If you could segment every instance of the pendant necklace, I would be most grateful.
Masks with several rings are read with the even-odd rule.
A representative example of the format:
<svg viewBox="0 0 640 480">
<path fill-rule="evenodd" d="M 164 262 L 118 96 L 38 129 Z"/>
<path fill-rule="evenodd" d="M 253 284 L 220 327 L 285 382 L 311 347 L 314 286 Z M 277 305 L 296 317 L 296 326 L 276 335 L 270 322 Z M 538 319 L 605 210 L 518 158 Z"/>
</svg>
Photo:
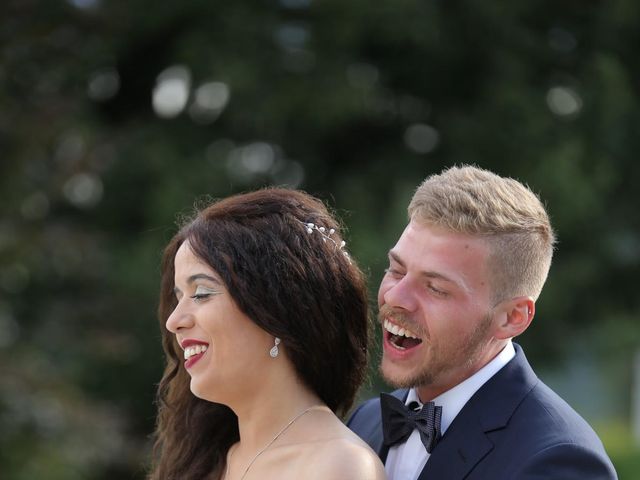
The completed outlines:
<svg viewBox="0 0 640 480">
<path fill-rule="evenodd" d="M 245 469 L 239 480 L 243 480 L 247 474 L 250 468 L 260 455 L 264 453 L 281 435 L 285 433 L 287 429 L 293 425 L 297 420 L 310 411 L 315 410 L 323 410 L 330 411 L 328 407 L 315 405 L 308 408 L 299 413 L 294 417 L 259 451 L 253 457 Z M 233 454 L 233 450 L 229 456 L 229 460 L 226 466 L 224 478 L 226 480 L 228 477 L 230 462 Z"/>
</svg>

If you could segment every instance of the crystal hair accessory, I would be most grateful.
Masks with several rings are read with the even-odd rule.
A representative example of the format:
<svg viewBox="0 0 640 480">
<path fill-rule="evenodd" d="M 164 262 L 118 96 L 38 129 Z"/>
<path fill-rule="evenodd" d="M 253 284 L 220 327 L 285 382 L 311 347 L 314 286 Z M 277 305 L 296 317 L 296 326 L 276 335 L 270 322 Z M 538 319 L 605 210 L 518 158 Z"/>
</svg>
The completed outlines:
<svg viewBox="0 0 640 480">
<path fill-rule="evenodd" d="M 336 248 L 340 250 L 346 258 L 350 261 L 349 253 L 343 248 L 346 246 L 346 242 L 343 240 L 339 243 L 331 236 L 335 233 L 335 229 L 332 228 L 327 230 L 325 227 L 317 225 L 313 223 L 309 222 L 301 222 L 305 227 L 307 233 L 311 234 L 315 231 L 321 234 L 324 242 L 330 241 L 334 244 Z"/>
</svg>

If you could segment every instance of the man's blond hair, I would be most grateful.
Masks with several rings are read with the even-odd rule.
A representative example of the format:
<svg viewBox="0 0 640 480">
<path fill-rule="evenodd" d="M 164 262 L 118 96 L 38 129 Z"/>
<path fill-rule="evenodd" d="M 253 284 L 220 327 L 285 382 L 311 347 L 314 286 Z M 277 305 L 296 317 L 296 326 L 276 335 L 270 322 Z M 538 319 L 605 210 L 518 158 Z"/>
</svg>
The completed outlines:
<svg viewBox="0 0 640 480">
<path fill-rule="evenodd" d="M 552 259 L 555 236 L 546 211 L 538 196 L 526 186 L 516 180 L 499 176 L 489 171 L 472 166 L 461 166 L 448 169 L 439 174 L 428 177 L 417 189 L 408 208 L 410 219 L 456 232 L 486 238 L 491 252 L 488 264 L 491 278 L 494 302 L 519 296 L 530 296 L 537 299 L 546 280 Z"/>
</svg>

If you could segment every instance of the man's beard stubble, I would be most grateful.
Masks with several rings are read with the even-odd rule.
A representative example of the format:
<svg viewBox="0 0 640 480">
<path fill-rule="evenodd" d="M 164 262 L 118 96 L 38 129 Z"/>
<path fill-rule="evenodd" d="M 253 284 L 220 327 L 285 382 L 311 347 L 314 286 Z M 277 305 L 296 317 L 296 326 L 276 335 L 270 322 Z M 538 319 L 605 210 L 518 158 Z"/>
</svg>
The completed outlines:
<svg viewBox="0 0 640 480">
<path fill-rule="evenodd" d="M 423 365 L 421 370 L 415 374 L 408 375 L 404 378 L 390 378 L 386 376 L 380 363 L 378 370 L 384 380 L 394 388 L 410 388 L 434 385 L 445 375 L 454 369 L 466 370 L 471 368 L 482 354 L 487 343 L 486 335 L 491 325 L 493 319 L 491 313 L 487 313 L 461 346 L 457 346 L 444 352 L 450 358 L 443 358 L 442 349 L 435 353 L 436 356 L 431 359 L 433 363 Z M 377 317 L 381 324 L 389 315 L 398 320 L 401 325 L 409 328 L 419 335 L 423 342 L 431 343 L 425 328 L 419 327 L 411 320 L 407 320 L 408 316 L 401 312 L 383 304 Z"/>
</svg>

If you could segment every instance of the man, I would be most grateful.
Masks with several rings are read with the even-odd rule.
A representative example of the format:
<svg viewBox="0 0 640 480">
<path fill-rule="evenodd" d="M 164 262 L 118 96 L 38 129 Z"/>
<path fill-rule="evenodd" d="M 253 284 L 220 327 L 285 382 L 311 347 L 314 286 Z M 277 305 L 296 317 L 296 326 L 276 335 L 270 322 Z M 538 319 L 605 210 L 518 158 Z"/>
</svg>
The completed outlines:
<svg viewBox="0 0 640 480">
<path fill-rule="evenodd" d="M 383 329 L 383 354 L 380 370 L 386 381 L 400 390 L 360 405 L 347 424 L 380 455 L 390 480 L 479 479 L 485 480 L 556 479 L 566 480 L 617 479 L 616 473 L 598 437 L 579 415 L 535 376 L 520 346 L 510 340 L 527 330 L 535 314 L 535 304 L 548 274 L 555 238 L 546 211 L 537 196 L 521 183 L 475 167 L 455 167 L 426 179 L 416 192 L 409 206 L 409 223 L 395 246 L 389 251 L 389 264 L 378 293 L 379 319 Z"/>
</svg>

